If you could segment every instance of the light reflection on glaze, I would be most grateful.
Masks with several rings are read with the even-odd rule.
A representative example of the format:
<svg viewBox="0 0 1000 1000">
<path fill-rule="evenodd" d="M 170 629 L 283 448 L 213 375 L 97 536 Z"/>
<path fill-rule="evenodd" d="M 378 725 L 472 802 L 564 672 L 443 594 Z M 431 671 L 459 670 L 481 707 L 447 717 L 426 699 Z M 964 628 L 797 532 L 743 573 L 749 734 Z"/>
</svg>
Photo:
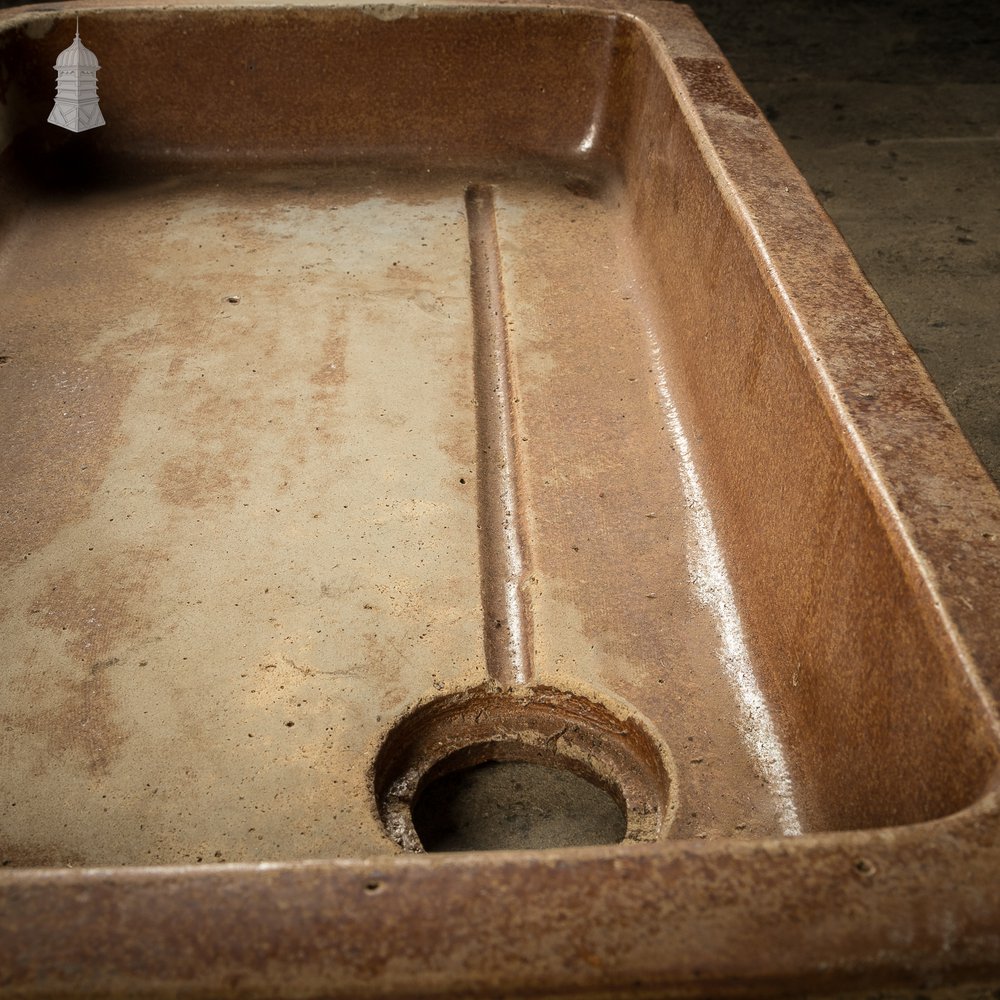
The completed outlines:
<svg viewBox="0 0 1000 1000">
<path fill-rule="evenodd" d="M 782 830 L 788 836 L 800 835 L 802 830 L 792 792 L 791 782 L 782 748 L 774 728 L 770 713 L 754 676 L 739 614 L 711 517 L 692 458 L 689 445 L 668 387 L 661 351 L 652 332 L 648 330 L 658 397 L 679 456 L 682 481 L 694 543 L 688 555 L 690 578 L 699 599 L 716 618 L 721 642 L 721 662 L 739 700 L 745 741 L 756 759 L 759 769 L 776 796 Z"/>
</svg>

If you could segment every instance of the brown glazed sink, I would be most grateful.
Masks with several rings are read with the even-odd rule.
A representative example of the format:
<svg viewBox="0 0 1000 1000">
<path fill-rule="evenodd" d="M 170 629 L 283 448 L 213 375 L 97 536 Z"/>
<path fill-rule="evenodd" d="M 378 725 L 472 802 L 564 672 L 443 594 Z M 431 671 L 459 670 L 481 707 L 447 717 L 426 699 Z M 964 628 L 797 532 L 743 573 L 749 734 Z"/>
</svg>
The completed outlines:
<svg viewBox="0 0 1000 1000">
<path fill-rule="evenodd" d="M 1000 982 L 1000 499 L 921 367 L 765 121 L 689 9 L 665 3 L 120 4 L 98 1 L 0 13 L 0 861 L 0 989 L 4 996 L 745 996 L 984 988 Z M 620 843 L 456 853 L 427 852 L 417 817 L 432 789 L 498 760 L 579 780 L 621 815 Z M 71 43 L 77 10 L 82 41 L 97 54 L 104 126 L 78 135 L 49 125 L 56 55 Z"/>
</svg>

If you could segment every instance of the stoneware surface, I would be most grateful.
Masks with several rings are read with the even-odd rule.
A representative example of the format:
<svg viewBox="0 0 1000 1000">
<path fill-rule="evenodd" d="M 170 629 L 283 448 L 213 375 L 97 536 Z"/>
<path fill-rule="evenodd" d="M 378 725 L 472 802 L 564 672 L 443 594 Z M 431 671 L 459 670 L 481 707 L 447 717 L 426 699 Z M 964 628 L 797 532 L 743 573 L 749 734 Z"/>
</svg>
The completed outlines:
<svg viewBox="0 0 1000 1000">
<path fill-rule="evenodd" d="M 72 38 L 76 6 L 5 11 L 0 19 L 0 671 L 0 989 L 12 996 L 546 996 L 818 994 L 978 987 L 1000 979 L 1000 724 L 1000 498 L 927 376 L 759 111 L 689 9 L 668 3 L 595 4 L 92 4 L 80 29 L 100 61 L 104 128 L 77 135 L 48 126 L 56 56 Z M 572 773 L 620 810 L 620 844 L 444 854 L 426 852 L 413 818 L 425 789 L 493 761 Z"/>
</svg>

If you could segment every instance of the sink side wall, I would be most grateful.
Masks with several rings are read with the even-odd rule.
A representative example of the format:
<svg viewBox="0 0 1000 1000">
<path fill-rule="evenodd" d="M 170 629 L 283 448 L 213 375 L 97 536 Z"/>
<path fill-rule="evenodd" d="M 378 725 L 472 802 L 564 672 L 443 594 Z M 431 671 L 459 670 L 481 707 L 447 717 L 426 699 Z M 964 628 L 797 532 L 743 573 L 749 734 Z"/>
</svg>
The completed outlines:
<svg viewBox="0 0 1000 1000">
<path fill-rule="evenodd" d="M 842 829 L 911 823 L 950 813 L 976 800 L 996 767 L 997 753 L 988 713 L 964 671 L 916 564 L 893 535 L 893 515 L 876 497 L 847 429 L 840 423 L 762 264 L 766 250 L 754 246 L 709 166 L 663 64 L 640 25 L 623 21 L 606 140 L 622 165 L 634 250 L 646 277 L 647 305 L 668 365 L 672 388 L 706 492 L 760 683 L 782 736 L 806 828 Z M 695 85 L 695 104 L 736 123 L 760 121 L 760 112 L 737 84 L 720 55 L 709 51 L 680 62 Z M 766 150 L 759 129 L 742 154 L 751 159 Z M 868 320 L 866 302 L 847 302 L 860 326 Z M 850 254 L 842 244 L 835 251 L 851 269 Z M 922 390 L 903 381 L 900 392 Z"/>
<path fill-rule="evenodd" d="M 0 34 L 0 80 L 11 80 L 11 105 L 0 107 L 4 122 L 0 140 L 28 130 L 31 148 L 46 157 L 62 153 L 103 163 L 121 158 L 224 163 L 373 160 L 436 167 L 503 164 L 526 159 L 587 160 L 602 111 L 615 22 L 612 17 L 510 9 L 385 8 L 363 8 L 326 9 L 95 10 L 81 23 L 81 38 L 99 57 L 98 90 L 107 126 L 77 136 L 45 123 L 55 90 L 54 58 L 73 38 L 71 15 L 19 18 Z"/>
</svg>

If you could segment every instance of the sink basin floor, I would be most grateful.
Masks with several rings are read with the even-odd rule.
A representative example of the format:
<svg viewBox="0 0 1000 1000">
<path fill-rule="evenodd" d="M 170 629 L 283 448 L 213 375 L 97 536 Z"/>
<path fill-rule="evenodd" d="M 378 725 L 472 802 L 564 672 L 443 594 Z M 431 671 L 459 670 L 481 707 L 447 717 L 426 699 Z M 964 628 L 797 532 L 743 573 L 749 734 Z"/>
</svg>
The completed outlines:
<svg viewBox="0 0 1000 1000">
<path fill-rule="evenodd" d="M 5 699 L 0 715 L 3 863 L 14 865 L 131 865 L 370 856 L 400 851 L 381 828 L 369 785 L 369 767 L 389 726 L 418 701 L 486 683 L 477 484 L 487 458 L 477 456 L 474 321 L 466 190 L 482 178 L 303 168 L 166 177 L 37 202 L 0 241 L 0 298 L 5 302 L 0 433 L 0 557 L 9 579 L 0 599 Z M 670 368 L 644 310 L 641 282 L 629 264 L 624 216 L 614 194 L 555 171 L 496 180 L 491 190 L 506 318 L 536 682 L 605 699 L 641 715 L 666 746 L 675 770 L 673 837 L 753 837 L 792 832 L 797 819 L 773 756 L 781 751 L 738 655 L 724 581 L 706 579 L 687 446 L 669 403 Z"/>
</svg>

